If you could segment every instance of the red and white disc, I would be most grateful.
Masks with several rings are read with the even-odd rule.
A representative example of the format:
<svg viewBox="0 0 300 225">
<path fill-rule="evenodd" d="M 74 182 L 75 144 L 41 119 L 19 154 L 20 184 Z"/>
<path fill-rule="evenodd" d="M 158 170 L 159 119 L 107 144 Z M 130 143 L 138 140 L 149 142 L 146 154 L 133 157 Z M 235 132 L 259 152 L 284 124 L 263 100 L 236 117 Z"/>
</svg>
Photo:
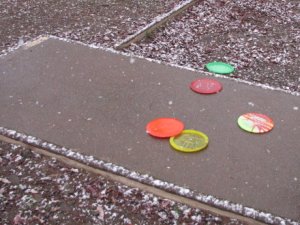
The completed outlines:
<svg viewBox="0 0 300 225">
<path fill-rule="evenodd" d="M 242 129 L 252 133 L 264 133 L 268 132 L 272 130 L 274 126 L 274 123 L 272 119 L 267 116 L 263 114 L 255 113 L 248 113 L 241 115 L 238 119 L 238 124 Z"/>
</svg>

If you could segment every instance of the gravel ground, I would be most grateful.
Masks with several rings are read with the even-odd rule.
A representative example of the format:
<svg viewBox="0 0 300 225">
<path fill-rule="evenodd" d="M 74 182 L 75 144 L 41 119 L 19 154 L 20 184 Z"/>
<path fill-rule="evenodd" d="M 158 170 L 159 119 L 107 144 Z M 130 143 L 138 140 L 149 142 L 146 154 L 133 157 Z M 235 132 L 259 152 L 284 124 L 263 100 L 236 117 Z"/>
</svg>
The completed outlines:
<svg viewBox="0 0 300 225">
<path fill-rule="evenodd" d="M 92 0 L 74 0 L 70 1 L 60 0 L 0 0 L 0 53 L 6 52 L 9 47 L 15 46 L 42 34 L 50 34 L 74 40 L 81 41 L 85 43 L 112 47 L 117 42 L 140 29 L 145 25 L 152 21 L 153 18 L 161 14 L 170 11 L 178 3 L 183 2 L 183 0 Z"/>
<path fill-rule="evenodd" d="M 300 92 L 300 78 L 299 74 L 300 60 L 300 4 L 298 0 L 273 0 L 263 1 L 241 0 L 205 0 L 200 2 L 174 21 L 168 23 L 166 27 L 157 31 L 155 35 L 147 35 L 146 39 L 137 45 L 134 44 L 124 51 L 139 55 L 202 70 L 205 63 L 219 60 L 233 64 L 238 70 L 232 76 L 245 80 L 293 91 Z M 183 0 L 93 0 L 76 0 L 72 1 L 54 0 L 38 0 L 34 2 L 27 0 L 2 0 L 0 4 L 0 53 L 5 53 L 8 49 L 42 34 L 49 34 L 90 44 L 110 47 L 127 37 L 151 22 L 154 17 L 171 10 L 176 4 L 183 2 Z"/>
<path fill-rule="evenodd" d="M 166 27 L 159 30 L 153 35 L 148 35 L 148 37 L 139 44 L 132 44 L 125 52 L 133 52 L 139 55 L 189 67 L 202 70 L 205 64 L 211 61 L 223 61 L 234 65 L 237 69 L 233 76 L 249 81 L 268 85 L 294 91 L 300 91 L 300 78 L 299 74 L 300 60 L 300 2 L 297 0 L 270 0 L 264 1 L 242 0 L 206 0 L 200 2 L 186 13 L 179 17 L 173 21 L 168 23 Z"/>
<path fill-rule="evenodd" d="M 117 183 L 106 178 L 76 168 L 72 168 L 55 159 L 41 155 L 17 145 L 7 143 L 0 141 L 0 225 L 13 224 L 17 225 L 26 224 L 112 224 L 186 224 L 246 224 L 236 220 L 220 216 L 166 199 L 161 198 L 149 193 Z"/>
</svg>

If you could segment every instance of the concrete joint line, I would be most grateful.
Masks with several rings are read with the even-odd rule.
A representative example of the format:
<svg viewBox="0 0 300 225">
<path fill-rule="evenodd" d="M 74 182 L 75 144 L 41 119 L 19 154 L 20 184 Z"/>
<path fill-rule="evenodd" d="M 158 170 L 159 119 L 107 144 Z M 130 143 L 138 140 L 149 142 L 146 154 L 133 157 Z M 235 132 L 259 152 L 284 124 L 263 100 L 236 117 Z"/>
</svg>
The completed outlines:
<svg viewBox="0 0 300 225">
<path fill-rule="evenodd" d="M 115 47 L 116 50 L 121 50 L 127 47 L 131 44 L 133 43 L 137 43 L 160 27 L 167 23 L 169 21 L 189 8 L 199 1 L 200 0 L 188 0 L 183 3 L 179 5 L 169 12 L 156 17 L 154 20 L 143 28 L 132 35 L 129 36 L 122 41 L 116 44 Z"/>
<path fill-rule="evenodd" d="M 242 204 L 233 203 L 227 200 L 222 200 L 210 195 L 205 195 L 189 189 L 181 187 L 175 184 L 163 181 L 146 174 L 141 174 L 118 165 L 97 159 L 90 155 L 86 155 L 70 149 L 56 145 L 35 137 L 9 129 L 0 126 L 0 140 L 25 146 L 30 148 L 43 154 L 53 156 L 73 166 L 84 168 L 89 171 L 98 173 L 109 178 L 126 184 L 126 185 L 133 186 L 166 198 L 189 205 L 193 207 L 205 209 L 212 212 L 249 222 L 251 220 L 250 224 L 260 224 L 264 223 L 278 225 L 286 224 L 287 225 L 298 225 L 299 223 L 286 218 L 279 217 L 266 212 L 261 211 L 241 205 Z"/>
</svg>

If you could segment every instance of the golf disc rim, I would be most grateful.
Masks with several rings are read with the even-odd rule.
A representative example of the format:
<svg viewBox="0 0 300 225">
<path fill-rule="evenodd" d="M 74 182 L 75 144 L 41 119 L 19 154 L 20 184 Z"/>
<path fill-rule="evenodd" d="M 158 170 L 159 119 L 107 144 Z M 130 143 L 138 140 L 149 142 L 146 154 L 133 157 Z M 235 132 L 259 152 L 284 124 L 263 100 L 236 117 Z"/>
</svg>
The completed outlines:
<svg viewBox="0 0 300 225">
<path fill-rule="evenodd" d="M 159 138 L 168 138 L 180 134 L 184 128 L 184 124 L 180 120 L 173 118 L 156 118 L 148 123 L 146 127 L 146 132 L 150 135 Z"/>
<path fill-rule="evenodd" d="M 210 72 L 212 72 L 218 74 L 229 74 L 233 72 L 235 71 L 233 70 L 235 70 L 233 66 L 227 63 L 221 62 L 211 62 L 207 64 L 206 63 L 205 68 Z"/>
<path fill-rule="evenodd" d="M 270 132 L 274 127 L 274 123 L 272 119 L 266 115 L 264 114 L 253 112 L 249 113 L 246 113 L 238 117 L 238 124 L 240 128 L 248 132 L 252 133 L 256 133 L 258 134 Z"/>
<path fill-rule="evenodd" d="M 184 130 L 178 135 L 170 138 L 170 144 L 174 149 L 178 151 L 183 152 L 189 153 L 196 152 L 203 150 L 208 146 L 209 140 L 208 136 L 202 132 L 195 130 Z M 193 148 L 189 148 L 179 145 L 176 143 L 176 139 L 180 138 L 180 137 L 185 134 L 188 134 L 195 135 L 202 138 L 203 140 L 203 144 L 197 147 Z"/>
<path fill-rule="evenodd" d="M 195 92 L 201 94 L 214 94 L 219 93 L 222 89 L 222 84 L 218 81 L 214 79 L 202 78 L 200 79 L 195 80 L 190 84 L 190 88 Z"/>
</svg>

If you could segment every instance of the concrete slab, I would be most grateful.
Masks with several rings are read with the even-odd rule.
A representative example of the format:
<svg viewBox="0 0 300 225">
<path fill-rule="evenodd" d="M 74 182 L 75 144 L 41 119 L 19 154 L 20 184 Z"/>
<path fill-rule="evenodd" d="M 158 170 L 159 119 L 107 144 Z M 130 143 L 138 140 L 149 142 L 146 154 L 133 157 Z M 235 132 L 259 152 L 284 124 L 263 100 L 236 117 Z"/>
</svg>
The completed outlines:
<svg viewBox="0 0 300 225">
<path fill-rule="evenodd" d="M 296 220 L 300 220 L 300 140 L 300 98 L 277 91 L 272 91 L 235 82 L 225 79 L 217 79 L 225 85 L 223 91 L 216 95 L 204 96 L 196 94 L 189 89 L 190 82 L 205 75 L 198 73 L 174 68 L 149 62 L 141 59 L 135 59 L 74 44 L 51 39 L 26 50 L 19 50 L 5 57 L 0 58 L 0 125 L 33 135 L 57 144 L 66 146 L 143 173 L 148 173 L 158 178 L 225 199 Z M 205 132 L 210 138 L 210 145 L 205 151 L 194 154 L 183 154 L 172 150 L 167 140 L 158 140 L 150 137 L 145 132 L 146 123 L 156 117 L 175 117 L 181 119 L 187 128 L 192 128 Z M 249 134 L 239 129 L 236 122 L 239 115 L 254 111 L 265 113 L 275 120 L 275 128 L 272 132 L 262 135 Z"/>
</svg>

